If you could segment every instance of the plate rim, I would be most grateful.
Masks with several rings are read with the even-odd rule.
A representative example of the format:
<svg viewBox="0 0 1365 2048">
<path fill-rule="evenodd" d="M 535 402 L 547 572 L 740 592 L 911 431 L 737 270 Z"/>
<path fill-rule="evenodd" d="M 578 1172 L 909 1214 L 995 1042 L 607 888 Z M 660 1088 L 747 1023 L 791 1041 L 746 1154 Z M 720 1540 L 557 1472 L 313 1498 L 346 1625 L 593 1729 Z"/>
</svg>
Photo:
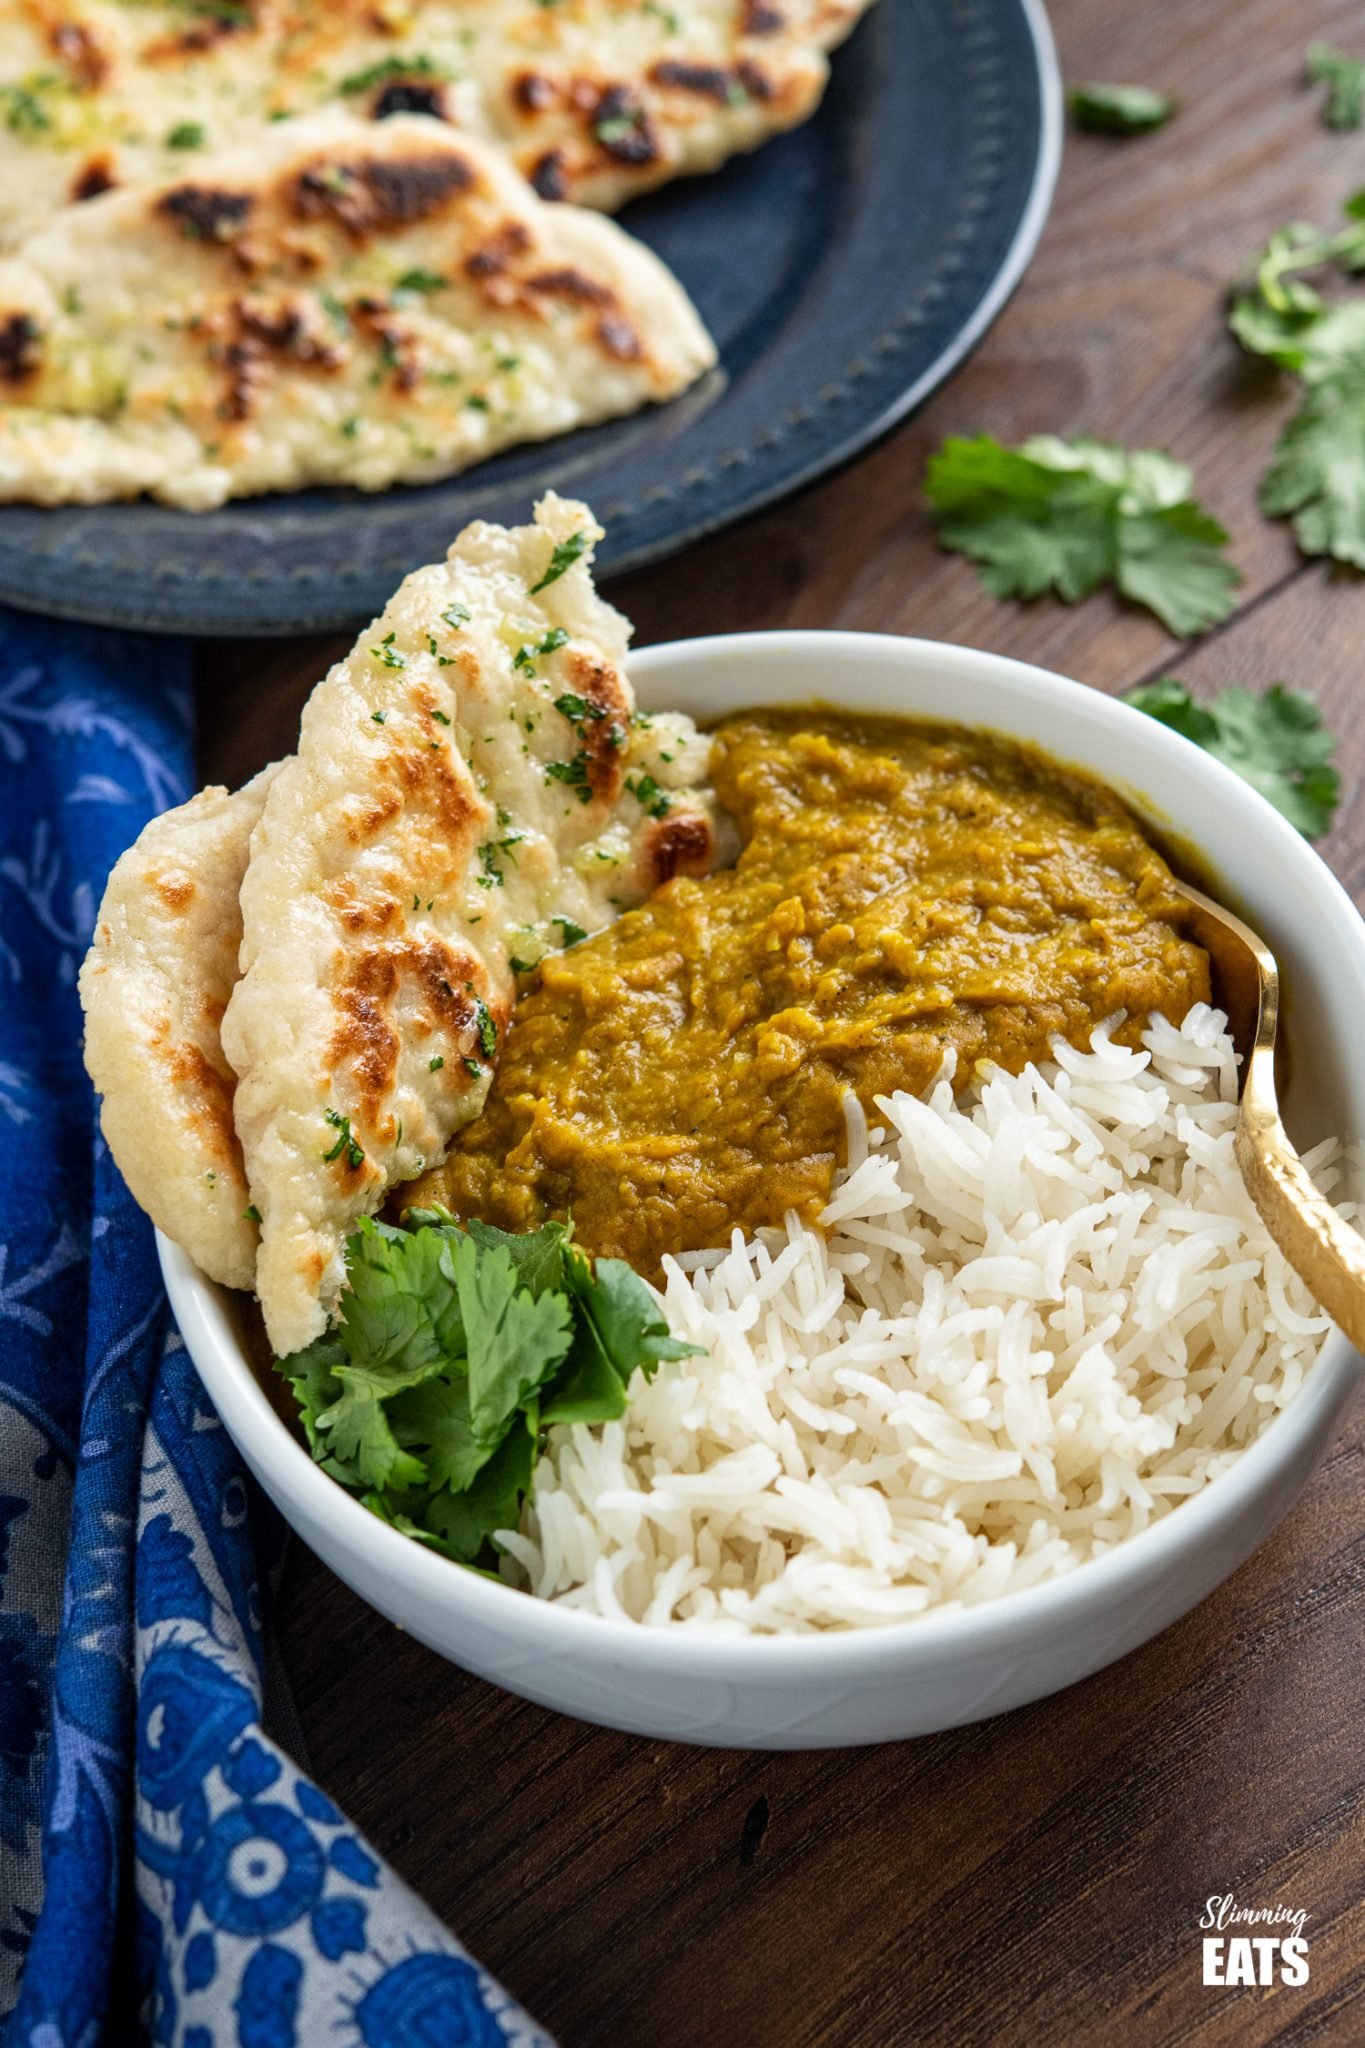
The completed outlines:
<svg viewBox="0 0 1365 2048">
<path fill-rule="evenodd" d="M 777 483 L 759 487 L 740 509 L 700 516 L 666 541 L 644 543 L 612 560 L 603 573 L 603 581 L 667 559 L 711 535 L 750 518 L 845 467 L 889 433 L 941 386 L 977 345 L 1012 296 L 1032 259 L 1048 221 L 1061 165 L 1065 132 L 1065 95 L 1056 44 L 1043 0 L 1017 0 L 1033 47 L 1039 91 L 1039 126 L 1033 173 L 1015 233 L 995 273 L 968 320 L 911 383 L 869 421 L 865 421 L 833 448 L 826 449 Z"/>
</svg>

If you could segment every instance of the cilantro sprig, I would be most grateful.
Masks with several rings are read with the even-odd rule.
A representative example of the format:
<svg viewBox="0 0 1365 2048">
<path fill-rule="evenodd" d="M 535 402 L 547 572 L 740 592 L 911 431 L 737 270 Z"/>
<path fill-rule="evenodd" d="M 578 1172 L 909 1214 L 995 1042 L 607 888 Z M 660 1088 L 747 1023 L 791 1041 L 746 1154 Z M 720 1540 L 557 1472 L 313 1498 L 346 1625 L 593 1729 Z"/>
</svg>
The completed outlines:
<svg viewBox="0 0 1365 2048">
<path fill-rule="evenodd" d="M 516 1526 L 521 1498 L 529 1492 L 542 1432 L 550 1423 L 609 1421 L 625 1413 L 629 1381 L 637 1368 L 650 1378 L 661 1362 L 692 1355 L 697 1347 L 673 1338 L 656 1298 L 628 1265 L 616 1259 L 589 1261 L 558 1222 L 515 1236 L 476 1221 L 460 1226 L 442 1209 L 411 1211 L 405 1229 L 365 1218 L 347 1246 L 347 1282 L 336 1327 L 308 1348 L 276 1364 L 295 1392 L 299 1417 L 315 1460 L 380 1518 L 465 1565 L 487 1556 L 497 1530 Z"/>
<path fill-rule="evenodd" d="M 1339 797 L 1340 779 L 1331 763 L 1336 743 L 1312 699 L 1277 682 L 1259 696 L 1244 688 L 1229 687 L 1210 700 L 1196 701 L 1182 682 L 1169 677 L 1128 691 L 1125 700 L 1227 764 L 1267 798 L 1307 839 L 1317 839 L 1329 830 Z"/>
<path fill-rule="evenodd" d="M 1365 97 L 1365 60 L 1340 51 L 1324 43 L 1314 43 L 1305 51 L 1305 72 L 1309 82 L 1327 85 L 1328 90 L 1323 105 L 1322 118 L 1324 126 L 1339 131 L 1355 130 L 1361 128 Z"/>
<path fill-rule="evenodd" d="M 1297 222 L 1277 230 L 1257 260 L 1253 285 L 1234 296 L 1228 322 L 1243 348 L 1298 376 L 1305 388 L 1300 408 L 1283 431 L 1259 493 L 1260 508 L 1270 516 L 1291 518 L 1299 548 L 1308 555 L 1327 555 L 1365 569 L 1365 297 L 1326 296 L 1319 286 L 1365 272 L 1365 194 L 1362 190 L 1345 203 L 1346 226 L 1331 234 Z"/>
<path fill-rule="evenodd" d="M 1240 574 L 1221 554 L 1228 534 L 1192 497 L 1193 477 L 1188 468 L 1157 450 L 1130 451 L 1093 440 L 1034 436 L 1014 450 L 985 435 L 947 440 L 929 463 L 925 490 L 937 520 L 941 545 L 975 559 L 986 587 L 999 597 L 1033 598 L 1049 590 L 1073 603 L 1109 581 L 1130 601 L 1147 607 L 1177 636 L 1199 632 L 1229 616 Z"/>
<path fill-rule="evenodd" d="M 1068 99 L 1077 127 L 1094 132 L 1128 135 L 1152 131 L 1164 125 L 1176 111 L 1176 101 L 1170 96 L 1143 85 L 1116 85 L 1095 83 L 1073 87 Z"/>
</svg>

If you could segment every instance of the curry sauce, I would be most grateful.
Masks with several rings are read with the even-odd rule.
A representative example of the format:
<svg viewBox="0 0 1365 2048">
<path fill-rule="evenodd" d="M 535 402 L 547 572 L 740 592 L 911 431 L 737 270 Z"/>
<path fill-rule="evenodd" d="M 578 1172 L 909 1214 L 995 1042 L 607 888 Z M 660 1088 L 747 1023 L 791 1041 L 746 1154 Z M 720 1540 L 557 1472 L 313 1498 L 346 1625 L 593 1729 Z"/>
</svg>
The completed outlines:
<svg viewBox="0 0 1365 2048">
<path fill-rule="evenodd" d="M 599 935 L 547 960 L 516 1011 L 486 1109 L 407 1198 L 519 1231 L 571 1213 L 579 1243 L 653 1273 L 664 1253 L 724 1244 L 731 1230 L 780 1223 L 788 1208 L 812 1222 L 828 1199 L 844 1146 L 843 1094 L 851 1089 L 874 1118 L 877 1095 L 926 1087 L 951 1048 L 960 1089 L 984 1061 L 1015 1071 L 1045 1057 L 1055 1034 L 1084 1046 L 1096 1022 L 1125 1011 L 1118 1041 L 1133 1044 L 1151 1011 L 1178 1019 L 1210 994 L 1208 957 L 1184 935 L 1188 919 L 1165 862 L 1111 792 L 1027 749 L 981 733 L 905 721 L 767 711 L 730 718 L 716 730 L 711 764 L 718 797 L 736 824 L 743 848 L 735 868 L 703 879 L 676 879 Z"/>
</svg>

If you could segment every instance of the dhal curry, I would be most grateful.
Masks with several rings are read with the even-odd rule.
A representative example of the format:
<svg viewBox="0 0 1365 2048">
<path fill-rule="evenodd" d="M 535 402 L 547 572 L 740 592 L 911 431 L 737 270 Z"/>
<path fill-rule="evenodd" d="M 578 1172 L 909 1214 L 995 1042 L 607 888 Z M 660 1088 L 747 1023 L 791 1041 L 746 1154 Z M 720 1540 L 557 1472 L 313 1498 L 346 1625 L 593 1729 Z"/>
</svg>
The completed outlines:
<svg viewBox="0 0 1365 2048">
<path fill-rule="evenodd" d="M 1054 1035 L 1084 1047 L 1096 1022 L 1125 1011 L 1118 1039 L 1132 1045 L 1151 1011 L 1177 1019 L 1210 995 L 1207 955 L 1185 936 L 1186 918 L 1165 863 L 1112 793 L 1020 746 L 957 728 L 795 711 L 737 715 L 717 728 L 711 761 L 718 798 L 736 824 L 743 848 L 735 868 L 701 879 L 676 879 L 598 935 L 548 960 L 517 1008 L 486 1109 L 408 1197 L 518 1231 L 570 1215 L 582 1246 L 653 1273 L 663 1253 L 724 1244 L 732 1231 L 780 1223 L 787 1209 L 812 1222 L 828 1199 L 843 1149 L 847 1089 L 874 1115 L 878 1094 L 924 1088 L 951 1049 L 960 1088 L 983 1060 L 1015 1072 L 1045 1058 Z"/>
</svg>

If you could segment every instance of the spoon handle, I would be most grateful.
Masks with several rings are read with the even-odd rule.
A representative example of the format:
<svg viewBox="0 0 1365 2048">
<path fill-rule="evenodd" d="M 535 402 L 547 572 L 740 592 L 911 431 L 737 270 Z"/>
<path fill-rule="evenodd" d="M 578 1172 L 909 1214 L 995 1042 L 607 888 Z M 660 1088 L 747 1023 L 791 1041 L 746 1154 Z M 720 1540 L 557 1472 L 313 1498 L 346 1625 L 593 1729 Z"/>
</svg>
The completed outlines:
<svg viewBox="0 0 1365 2048">
<path fill-rule="evenodd" d="M 1321 1306 L 1359 1351 L 1365 1351 L 1365 1239 L 1338 1213 L 1313 1182 L 1288 1137 L 1278 1112 L 1272 1047 L 1261 1042 L 1252 1053 L 1243 1088 L 1235 1152 L 1248 1192 L 1277 1245 Z"/>
</svg>

